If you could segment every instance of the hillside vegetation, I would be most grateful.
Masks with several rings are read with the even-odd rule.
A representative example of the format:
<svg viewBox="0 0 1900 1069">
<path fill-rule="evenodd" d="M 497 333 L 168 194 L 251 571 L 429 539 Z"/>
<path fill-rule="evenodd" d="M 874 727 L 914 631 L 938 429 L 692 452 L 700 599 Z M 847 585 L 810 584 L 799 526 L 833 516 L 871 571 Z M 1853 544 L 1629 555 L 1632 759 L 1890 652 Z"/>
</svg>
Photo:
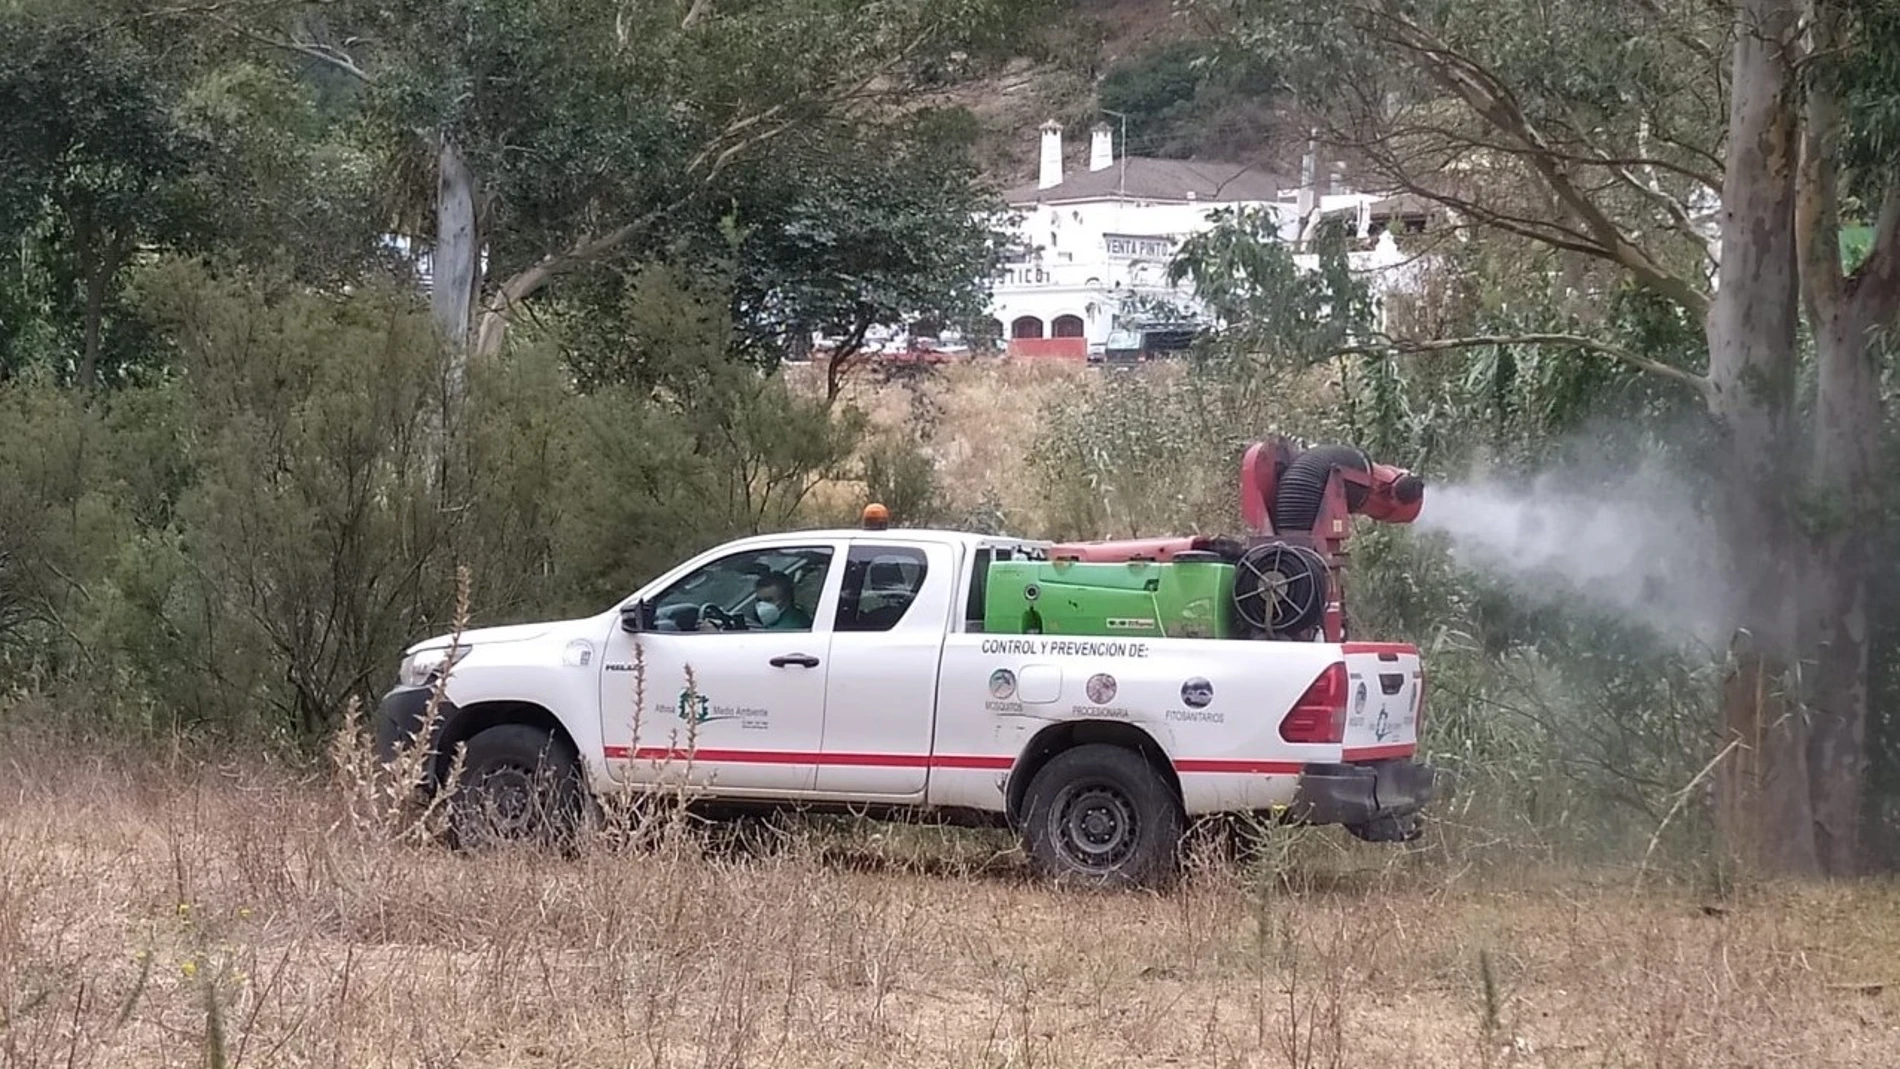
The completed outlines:
<svg viewBox="0 0 1900 1069">
<path fill-rule="evenodd" d="M 1900 9 L 1890 0 L 1739 0 L 1735 5 L 1295 4 L 1288 0 L 657 0 L 16 1 L 0 13 L 0 732 L 0 1059 L 9 1065 L 1265 1065 L 1894 1065 L 1900 852 L 1900 573 L 1892 332 L 1900 323 Z M 1240 450 L 1268 433 L 1353 445 L 1422 473 L 1464 521 L 1357 530 L 1348 575 L 1356 635 L 1416 641 L 1431 674 L 1422 753 L 1458 784 L 1416 845 L 1372 850 L 1330 832 L 1284 830 L 1248 863 L 1204 852 L 1183 885 L 1157 894 L 1069 895 L 1032 881 L 1005 840 L 963 832 L 791 820 L 777 849 L 736 850 L 721 830 L 614 826 L 569 857 L 452 853 L 421 840 L 358 730 L 411 642 L 449 629 L 595 613 L 690 553 L 745 534 L 852 522 L 875 499 L 903 522 L 1066 539 L 1235 530 Z M 1419 293 L 1380 310 L 1331 224 L 1294 255 L 1264 216 L 1232 213 L 1186 244 L 1171 267 L 1208 298 L 1210 327 L 1188 357 L 1121 371 L 986 360 L 927 370 L 812 357 L 812 335 L 861 340 L 892 319 L 975 329 L 1005 248 L 995 191 L 1029 175 L 1043 119 L 1085 131 L 1108 108 L 1131 115 L 1129 144 L 1159 154 L 1255 160 L 1289 174 L 1314 131 L 1353 181 L 1435 204 Z"/>
</svg>

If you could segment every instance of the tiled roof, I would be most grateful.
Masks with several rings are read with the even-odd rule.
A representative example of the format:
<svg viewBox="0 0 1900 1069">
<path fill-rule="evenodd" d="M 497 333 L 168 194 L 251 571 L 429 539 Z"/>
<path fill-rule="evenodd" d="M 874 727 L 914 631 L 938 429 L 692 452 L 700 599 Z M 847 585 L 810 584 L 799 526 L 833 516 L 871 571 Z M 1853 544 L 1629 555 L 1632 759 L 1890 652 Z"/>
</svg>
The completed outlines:
<svg viewBox="0 0 1900 1069">
<path fill-rule="evenodd" d="M 1218 162 L 1129 157 L 1101 170 L 1065 169 L 1063 182 L 1043 190 L 1033 182 L 1015 188 L 1007 192 L 1007 200 L 1014 205 L 1115 197 L 1120 191 L 1131 199 L 1185 202 L 1191 193 L 1199 202 L 1270 201 L 1279 198 L 1281 185 L 1274 175 L 1246 165 Z"/>
</svg>

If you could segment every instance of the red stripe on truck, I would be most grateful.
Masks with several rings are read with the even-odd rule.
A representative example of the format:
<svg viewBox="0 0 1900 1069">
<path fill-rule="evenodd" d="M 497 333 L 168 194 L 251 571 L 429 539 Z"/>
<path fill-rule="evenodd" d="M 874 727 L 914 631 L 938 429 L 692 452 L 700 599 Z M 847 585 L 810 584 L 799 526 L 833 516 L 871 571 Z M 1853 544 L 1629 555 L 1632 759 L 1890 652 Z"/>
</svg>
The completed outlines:
<svg viewBox="0 0 1900 1069">
<path fill-rule="evenodd" d="M 964 769 L 1009 769 L 1014 763 L 1013 758 L 981 755 L 947 755 L 746 750 L 702 748 L 694 751 L 662 747 L 643 747 L 631 750 L 623 746 L 604 747 L 604 756 L 609 759 L 758 764 L 808 764 L 861 767 L 926 767 Z"/>
<path fill-rule="evenodd" d="M 1010 770 L 1016 762 L 1013 757 L 989 755 L 943 755 L 704 749 L 692 751 L 662 747 L 640 747 L 608 746 L 603 749 L 606 759 L 757 764 L 807 764 L 862 767 L 923 767 L 953 770 Z M 1182 773 L 1267 774 L 1297 774 L 1304 768 L 1300 762 L 1188 758 L 1175 761 L 1173 766 Z"/>
</svg>

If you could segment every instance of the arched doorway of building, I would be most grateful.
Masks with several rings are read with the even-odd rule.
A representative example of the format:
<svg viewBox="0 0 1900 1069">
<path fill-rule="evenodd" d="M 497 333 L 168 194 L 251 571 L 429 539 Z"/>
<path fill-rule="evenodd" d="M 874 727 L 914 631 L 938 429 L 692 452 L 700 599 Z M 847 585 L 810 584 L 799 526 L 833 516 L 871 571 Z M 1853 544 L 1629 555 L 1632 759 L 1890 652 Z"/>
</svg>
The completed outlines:
<svg viewBox="0 0 1900 1069">
<path fill-rule="evenodd" d="M 1041 319 L 1034 316 L 1022 316 L 1012 321 L 1010 337 L 1018 339 L 1041 339 L 1044 335 L 1044 327 Z"/>
<path fill-rule="evenodd" d="M 1052 336 L 1058 338 L 1079 338 L 1085 336 L 1085 324 L 1081 317 L 1073 315 L 1061 315 L 1054 320 L 1052 326 Z"/>
</svg>

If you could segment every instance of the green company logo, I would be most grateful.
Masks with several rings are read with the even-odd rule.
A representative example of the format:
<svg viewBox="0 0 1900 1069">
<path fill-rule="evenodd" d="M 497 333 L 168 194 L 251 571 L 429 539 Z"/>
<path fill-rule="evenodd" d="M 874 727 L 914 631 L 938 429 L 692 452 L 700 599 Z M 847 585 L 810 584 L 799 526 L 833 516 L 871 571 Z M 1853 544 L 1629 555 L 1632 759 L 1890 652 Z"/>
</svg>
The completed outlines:
<svg viewBox="0 0 1900 1069">
<path fill-rule="evenodd" d="M 690 690 L 684 690 L 680 693 L 677 703 L 677 717 L 683 721 L 690 723 L 705 723 L 713 719 L 711 712 L 710 701 L 708 697 L 702 694 L 696 694 Z"/>
</svg>

